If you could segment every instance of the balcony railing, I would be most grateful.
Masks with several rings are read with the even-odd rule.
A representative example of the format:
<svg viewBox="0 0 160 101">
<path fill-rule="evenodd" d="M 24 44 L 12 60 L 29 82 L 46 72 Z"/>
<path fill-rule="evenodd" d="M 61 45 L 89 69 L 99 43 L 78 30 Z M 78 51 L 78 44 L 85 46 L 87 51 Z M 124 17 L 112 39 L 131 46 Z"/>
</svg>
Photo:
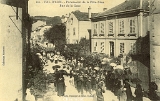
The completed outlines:
<svg viewBox="0 0 160 101">
<path fill-rule="evenodd" d="M 136 38 L 137 34 L 135 33 L 129 33 L 128 36 L 130 37 L 131 36 L 135 36 Z"/>
<path fill-rule="evenodd" d="M 113 36 L 114 38 L 114 34 L 108 34 L 108 36 Z"/>
<path fill-rule="evenodd" d="M 125 37 L 125 34 L 120 33 L 119 35 L 118 33 L 118 37 L 123 36 Z"/>
<path fill-rule="evenodd" d="M 99 36 L 104 36 L 104 34 L 99 34 Z"/>
</svg>

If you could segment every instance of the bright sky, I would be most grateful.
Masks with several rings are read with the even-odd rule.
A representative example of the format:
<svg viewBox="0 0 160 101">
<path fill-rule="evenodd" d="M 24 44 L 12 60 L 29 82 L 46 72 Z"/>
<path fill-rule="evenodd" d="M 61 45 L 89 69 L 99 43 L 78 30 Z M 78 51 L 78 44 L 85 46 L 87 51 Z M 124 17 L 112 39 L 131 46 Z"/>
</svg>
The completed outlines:
<svg viewBox="0 0 160 101">
<path fill-rule="evenodd" d="M 85 12 L 89 11 L 88 10 L 89 5 L 91 8 L 91 12 L 97 13 L 98 12 L 102 12 L 103 10 L 103 8 L 105 8 L 109 9 L 125 1 L 125 0 L 29 0 L 29 14 L 32 16 L 57 16 L 57 15 L 59 16 L 67 14 L 71 12 L 72 11 L 79 10 Z M 80 7 L 74 7 L 76 5 L 80 5 Z M 72 2 L 80 2 L 78 3 L 70 3 Z M 60 7 L 61 4 L 64 7 Z M 71 7 L 72 4 L 73 7 Z M 84 1 L 85 3 L 82 2 Z M 70 7 L 65 7 L 68 6 Z M 97 2 L 99 1 L 99 3 Z"/>
</svg>

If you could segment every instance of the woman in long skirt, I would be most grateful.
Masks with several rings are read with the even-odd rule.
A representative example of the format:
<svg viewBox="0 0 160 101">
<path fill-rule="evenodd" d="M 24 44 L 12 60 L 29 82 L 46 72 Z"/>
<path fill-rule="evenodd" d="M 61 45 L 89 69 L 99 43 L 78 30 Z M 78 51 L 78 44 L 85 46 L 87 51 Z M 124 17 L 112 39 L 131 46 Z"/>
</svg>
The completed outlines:
<svg viewBox="0 0 160 101">
<path fill-rule="evenodd" d="M 66 87 L 65 89 L 66 85 L 65 87 L 64 77 L 60 77 L 58 80 L 57 87 L 57 95 L 60 96 L 64 96 L 64 94 Z"/>
<path fill-rule="evenodd" d="M 97 86 L 96 93 L 97 97 L 97 101 L 104 101 L 103 93 L 105 93 L 105 90 L 102 88 L 103 84 L 101 81 Z"/>
</svg>

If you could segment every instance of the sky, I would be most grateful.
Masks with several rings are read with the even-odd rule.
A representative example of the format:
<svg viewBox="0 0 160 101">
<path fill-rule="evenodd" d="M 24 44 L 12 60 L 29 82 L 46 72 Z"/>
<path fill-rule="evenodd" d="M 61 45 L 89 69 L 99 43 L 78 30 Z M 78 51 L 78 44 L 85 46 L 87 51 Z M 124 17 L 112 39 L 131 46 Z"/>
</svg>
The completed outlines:
<svg viewBox="0 0 160 101">
<path fill-rule="evenodd" d="M 29 14 L 32 16 L 49 16 L 51 17 L 56 16 L 60 16 L 65 15 L 73 11 L 78 10 L 85 12 L 88 12 L 88 8 L 90 5 L 91 9 L 91 12 L 96 13 L 103 12 L 103 8 L 105 8 L 109 9 L 125 1 L 126 0 L 29 0 Z"/>
</svg>

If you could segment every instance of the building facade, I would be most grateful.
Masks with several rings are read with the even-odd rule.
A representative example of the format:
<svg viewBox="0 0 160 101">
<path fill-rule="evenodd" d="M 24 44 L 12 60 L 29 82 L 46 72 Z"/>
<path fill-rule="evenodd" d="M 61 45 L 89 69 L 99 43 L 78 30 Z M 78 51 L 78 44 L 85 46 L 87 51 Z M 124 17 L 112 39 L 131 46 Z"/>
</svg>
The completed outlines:
<svg viewBox="0 0 160 101">
<path fill-rule="evenodd" d="M 90 7 L 88 13 L 86 12 L 81 12 L 78 10 L 70 13 L 67 20 L 66 25 L 66 38 L 67 44 L 74 44 L 79 43 L 80 39 L 83 38 L 89 39 L 89 36 L 88 29 L 91 29 L 91 22 L 89 18 L 92 16 L 90 15 L 94 16 L 96 14 L 92 13 L 91 15 L 90 9 Z"/>
<path fill-rule="evenodd" d="M 151 74 L 150 72 L 151 77 L 151 81 L 156 83 L 158 87 L 157 92 L 157 93 L 160 97 L 160 68 L 159 70 L 160 64 L 159 62 L 160 58 L 160 39 L 159 41 L 160 35 L 160 31 L 159 27 L 160 25 L 159 23 L 160 15 L 159 11 L 160 13 L 160 1 L 158 0 L 150 0 L 150 59 L 151 57 L 150 62 L 150 66 Z"/>
<path fill-rule="evenodd" d="M 135 46 L 136 40 L 140 37 L 144 37 L 149 29 L 148 28 L 148 10 L 147 5 L 144 1 L 143 3 L 143 7 L 142 9 L 138 8 L 140 7 L 140 0 L 136 0 L 135 2 L 132 0 L 128 0 L 123 3 L 111 9 L 99 14 L 98 16 L 92 18 L 92 37 L 91 35 L 92 43 L 92 52 L 106 53 L 107 54 L 110 56 L 117 56 L 121 54 L 126 54 L 131 53 L 135 54 L 140 51 L 136 50 L 136 44 Z M 131 8 L 126 8 L 129 7 Z"/>
<path fill-rule="evenodd" d="M 149 79 L 149 60 L 149 39 L 148 35 L 149 27 L 149 8 L 148 6 L 149 4 L 147 0 L 126 0 L 126 1 L 112 8 L 101 13 L 96 16 L 91 18 L 92 23 L 91 26 L 92 26 L 91 31 L 91 52 L 103 53 L 107 54 L 111 57 L 117 57 L 121 55 L 126 56 L 131 56 L 133 61 L 128 62 L 126 60 L 125 63 L 129 66 L 132 73 L 132 78 L 137 78 L 141 80 L 142 82 L 143 88 L 148 91 Z"/>
<path fill-rule="evenodd" d="M 26 78 L 25 74 L 27 69 L 26 68 L 29 62 L 28 60 L 29 50 L 29 42 L 30 34 L 29 36 L 30 26 L 29 17 L 27 7 L 28 9 L 28 0 L 0 0 L 0 13 L 1 11 L 0 20 L 0 37 L 0 57 L 1 55 L 0 62 L 0 88 L 0 99 L 4 101 L 23 101 L 23 100 L 25 96 L 26 81 L 25 77 Z"/>
</svg>

